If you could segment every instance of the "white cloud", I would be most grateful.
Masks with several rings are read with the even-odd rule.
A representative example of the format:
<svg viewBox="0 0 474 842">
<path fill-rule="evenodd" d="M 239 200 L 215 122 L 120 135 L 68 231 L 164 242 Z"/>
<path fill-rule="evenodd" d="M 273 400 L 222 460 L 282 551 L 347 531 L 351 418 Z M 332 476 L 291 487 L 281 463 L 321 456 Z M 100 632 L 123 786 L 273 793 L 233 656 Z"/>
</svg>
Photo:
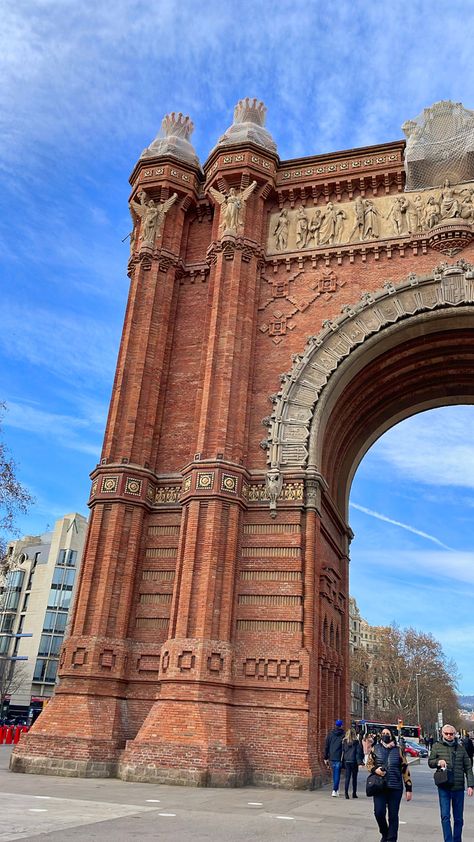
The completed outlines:
<svg viewBox="0 0 474 842">
<path fill-rule="evenodd" d="M 91 317 L 72 312 L 63 312 L 11 302 L 5 302 L 2 309 L 2 330 L 0 334 L 0 346 L 5 357 L 27 362 L 50 372 L 68 381 L 73 388 L 75 381 L 79 380 L 82 385 L 86 382 L 90 384 L 90 378 L 102 382 L 112 382 L 118 344 L 118 335 L 106 324 Z"/>
<path fill-rule="evenodd" d="M 100 454 L 99 433 L 88 418 L 57 414 L 24 403 L 8 402 L 7 411 L 3 417 L 2 422 L 3 426 L 16 428 L 33 434 L 46 439 L 64 447 L 92 455 L 98 458 Z M 91 441 L 93 437 L 95 441 Z"/>
<path fill-rule="evenodd" d="M 374 465 L 381 461 L 389 464 L 399 475 L 423 485 L 448 486 L 474 488 L 474 443 L 471 432 L 474 428 L 474 406 L 458 406 L 456 407 L 444 407 L 414 416 L 402 422 L 387 432 L 373 447 L 366 458 L 370 459 Z"/>
</svg>

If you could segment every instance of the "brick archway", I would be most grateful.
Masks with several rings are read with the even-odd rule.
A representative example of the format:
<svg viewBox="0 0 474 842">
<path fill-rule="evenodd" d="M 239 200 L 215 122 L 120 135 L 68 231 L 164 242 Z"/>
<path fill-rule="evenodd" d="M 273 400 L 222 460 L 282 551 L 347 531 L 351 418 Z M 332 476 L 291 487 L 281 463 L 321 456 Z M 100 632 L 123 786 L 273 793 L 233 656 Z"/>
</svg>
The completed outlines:
<svg viewBox="0 0 474 842">
<path fill-rule="evenodd" d="M 453 265 L 443 264 L 428 275 L 418 276 L 413 273 L 397 284 L 388 282 L 372 293 L 365 293 L 357 303 L 344 306 L 338 319 L 324 321 L 322 332 L 310 337 L 302 354 L 296 356 L 293 367 L 282 379 L 282 388 L 275 398 L 268 440 L 269 475 L 299 469 L 310 474 L 329 471 L 324 453 L 335 451 L 329 444 L 335 437 L 325 438 L 325 430 L 335 429 L 334 419 L 345 417 L 342 405 L 348 401 L 347 392 L 341 404 L 340 395 L 352 384 L 351 403 L 360 393 L 367 408 L 361 423 L 366 431 L 357 451 L 350 449 L 348 476 L 352 476 L 363 454 L 383 431 L 407 415 L 442 402 L 471 401 L 472 396 L 465 365 L 459 364 L 462 385 L 447 376 L 447 366 L 440 364 L 440 353 L 451 356 L 453 351 L 459 353 L 459 336 L 437 353 L 436 346 L 442 347 L 442 333 L 455 337 L 452 331 L 471 329 L 474 298 L 474 269 L 463 260 Z M 381 394 L 379 403 L 386 404 L 386 410 L 373 408 L 369 399 L 371 378 L 380 390 L 380 371 L 394 359 L 399 375 L 384 402 Z M 409 374 L 416 358 L 418 366 L 424 359 L 433 369 L 424 390 L 419 368 L 415 376 L 417 399 L 413 397 L 413 379 Z M 381 413 L 377 422 L 369 417 L 376 412 Z M 366 368 L 371 374 L 361 374 Z"/>
</svg>

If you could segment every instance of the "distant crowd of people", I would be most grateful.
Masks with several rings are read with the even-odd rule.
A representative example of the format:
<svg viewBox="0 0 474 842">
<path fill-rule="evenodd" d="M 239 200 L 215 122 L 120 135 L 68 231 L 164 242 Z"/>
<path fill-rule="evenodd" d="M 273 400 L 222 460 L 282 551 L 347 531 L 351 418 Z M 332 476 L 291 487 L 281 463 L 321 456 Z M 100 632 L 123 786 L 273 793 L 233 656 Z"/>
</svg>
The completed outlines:
<svg viewBox="0 0 474 842">
<path fill-rule="evenodd" d="M 357 734 L 354 728 L 344 729 L 342 719 L 337 719 L 334 727 L 326 736 L 324 758 L 326 764 L 332 771 L 332 797 L 338 797 L 342 770 L 345 770 L 344 789 L 345 798 L 349 800 L 351 788 L 353 798 L 357 798 L 358 769 L 364 764 L 369 774 L 368 779 L 376 777 L 367 788 L 367 794 L 373 794 L 374 814 L 381 836 L 380 842 L 398 842 L 399 810 L 404 790 L 407 802 L 412 800 L 412 784 L 403 736 L 398 740 L 395 731 L 389 726 L 383 727 L 379 733 Z M 462 842 L 462 836 L 465 787 L 470 798 L 473 794 L 474 781 L 473 770 L 474 742 L 470 735 L 461 736 L 450 724 L 443 726 L 439 738 L 428 735 L 420 739 L 420 744 L 429 749 L 428 766 L 438 772 L 435 776 L 444 842 Z"/>
</svg>

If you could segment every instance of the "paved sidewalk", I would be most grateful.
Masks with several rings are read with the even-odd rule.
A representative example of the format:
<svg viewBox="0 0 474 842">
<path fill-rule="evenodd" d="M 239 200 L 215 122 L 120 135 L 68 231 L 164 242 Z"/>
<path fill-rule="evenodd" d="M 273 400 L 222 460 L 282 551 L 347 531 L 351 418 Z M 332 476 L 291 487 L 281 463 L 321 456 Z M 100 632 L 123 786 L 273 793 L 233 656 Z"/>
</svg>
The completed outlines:
<svg viewBox="0 0 474 842">
<path fill-rule="evenodd" d="M 379 842 L 380 838 L 372 812 L 372 803 L 365 795 L 365 772 L 359 774 L 359 796 L 358 800 L 331 797 L 329 787 L 313 792 L 296 792 L 249 787 L 241 789 L 200 789 L 130 783 L 114 780 L 76 779 L 11 773 L 8 769 L 10 748 L 0 747 L 0 787 L 3 794 L 0 827 L 0 841 L 21 839 L 60 842 L 67 840 L 93 840 L 121 842 L 135 838 L 165 842 L 241 842 L 248 840 L 255 842 L 366 842 Z M 411 803 L 401 802 L 399 842 L 442 842 L 437 796 L 430 770 L 425 761 L 411 768 L 414 786 L 414 798 Z M 474 799 L 466 799 L 463 842 L 474 842 Z"/>
</svg>

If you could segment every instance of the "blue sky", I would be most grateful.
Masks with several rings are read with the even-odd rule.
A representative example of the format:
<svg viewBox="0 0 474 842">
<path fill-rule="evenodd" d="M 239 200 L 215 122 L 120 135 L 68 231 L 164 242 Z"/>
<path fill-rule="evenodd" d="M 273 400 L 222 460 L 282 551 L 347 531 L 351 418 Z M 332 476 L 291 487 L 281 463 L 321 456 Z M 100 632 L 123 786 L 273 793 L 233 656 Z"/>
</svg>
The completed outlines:
<svg viewBox="0 0 474 842">
<path fill-rule="evenodd" d="M 0 39 L 0 238 L 2 326 L 0 333 L 0 398 L 9 404 L 3 427 L 5 440 L 18 461 L 20 477 L 36 497 L 36 505 L 19 524 L 23 532 L 40 532 L 67 511 L 86 512 L 89 478 L 100 452 L 128 288 L 126 273 L 128 245 L 121 240 L 130 231 L 128 177 L 143 148 L 155 137 L 164 114 L 176 109 L 190 115 L 196 125 L 193 143 L 202 162 L 232 120 L 233 106 L 243 96 L 258 96 L 268 107 L 267 124 L 283 159 L 400 139 L 402 123 L 439 99 L 452 99 L 474 108 L 474 66 L 471 41 L 474 13 L 472 0 L 417 0 L 388 4 L 341 0 L 336 4 L 296 0 L 265 1 L 185 0 L 67 2 L 63 0 L 19 0 L 3 6 Z M 357 472 L 352 491 L 351 523 L 357 535 L 352 547 L 351 588 L 368 620 L 374 623 L 396 621 L 433 631 L 462 670 L 461 691 L 474 694 L 474 678 L 469 650 L 472 627 L 474 460 L 472 407 L 445 408 L 410 419 L 390 431 L 372 448 Z"/>
</svg>

